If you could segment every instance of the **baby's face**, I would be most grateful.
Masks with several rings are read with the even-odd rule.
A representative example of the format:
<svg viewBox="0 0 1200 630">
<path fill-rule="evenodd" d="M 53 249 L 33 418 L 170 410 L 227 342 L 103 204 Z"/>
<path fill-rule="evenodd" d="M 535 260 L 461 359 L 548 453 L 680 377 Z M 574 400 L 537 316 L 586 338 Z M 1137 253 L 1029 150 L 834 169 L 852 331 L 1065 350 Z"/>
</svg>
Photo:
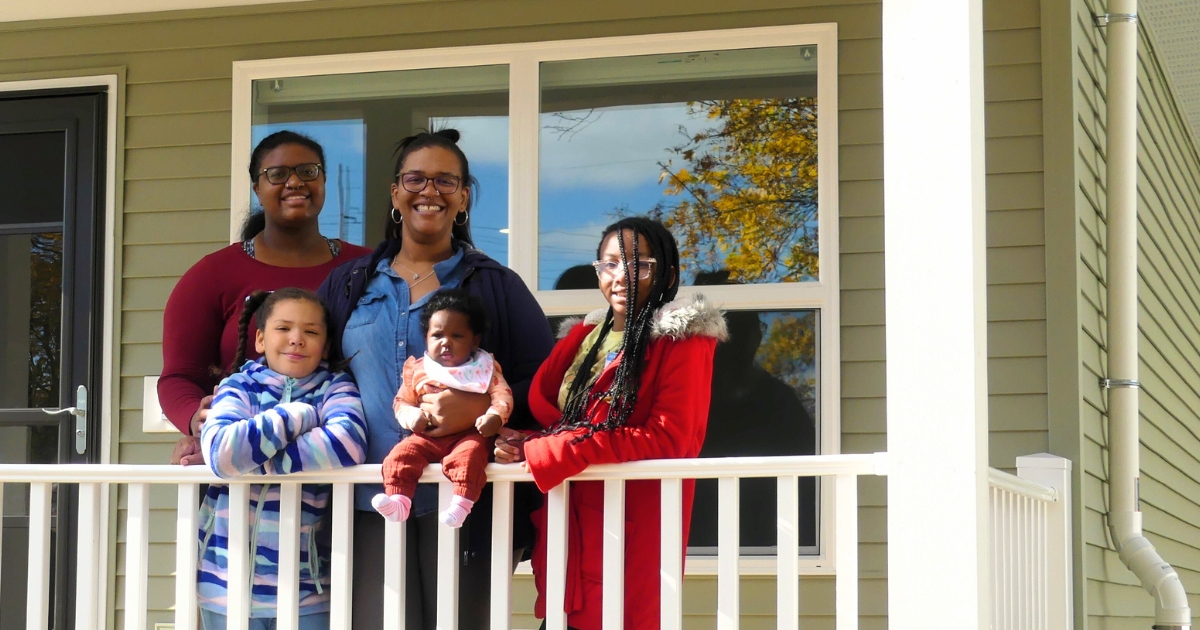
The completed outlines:
<svg viewBox="0 0 1200 630">
<path fill-rule="evenodd" d="M 440 364 L 447 367 L 459 366 L 469 361 L 474 351 L 479 347 L 481 336 L 474 333 L 469 326 L 469 318 L 464 314 L 456 311 L 443 310 L 432 313 L 426 337 L 428 355 Z"/>
</svg>

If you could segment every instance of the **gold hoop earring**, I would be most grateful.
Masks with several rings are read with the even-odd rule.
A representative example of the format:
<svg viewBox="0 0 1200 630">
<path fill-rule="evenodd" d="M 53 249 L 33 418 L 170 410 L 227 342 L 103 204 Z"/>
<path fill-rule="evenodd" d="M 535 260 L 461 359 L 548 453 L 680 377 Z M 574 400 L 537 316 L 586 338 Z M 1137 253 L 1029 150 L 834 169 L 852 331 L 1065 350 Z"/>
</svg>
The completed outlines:
<svg viewBox="0 0 1200 630">
<path fill-rule="evenodd" d="M 395 224 L 401 224 L 403 219 L 402 215 L 400 215 L 395 207 L 393 206 L 390 211 L 389 216 Z"/>
<path fill-rule="evenodd" d="M 454 224 L 458 226 L 463 226 L 468 222 L 469 218 L 469 211 L 464 211 L 455 217 Z M 464 217 L 461 223 L 457 220 L 457 216 L 461 216 Z"/>
</svg>

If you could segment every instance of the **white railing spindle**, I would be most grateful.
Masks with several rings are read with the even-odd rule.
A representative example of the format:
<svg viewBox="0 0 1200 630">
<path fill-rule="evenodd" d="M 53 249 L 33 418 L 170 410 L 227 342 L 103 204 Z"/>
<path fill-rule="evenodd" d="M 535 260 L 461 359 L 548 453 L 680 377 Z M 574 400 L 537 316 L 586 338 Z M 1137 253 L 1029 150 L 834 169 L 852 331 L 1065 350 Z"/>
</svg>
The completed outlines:
<svg viewBox="0 0 1200 630">
<path fill-rule="evenodd" d="M 89 630 L 95 626 L 99 609 L 98 587 L 100 576 L 99 566 L 100 544 L 99 532 L 100 506 L 100 483 L 81 483 L 79 487 L 77 540 L 76 551 L 77 572 L 76 579 L 76 629 L 81 630 Z"/>
<path fill-rule="evenodd" d="M 718 482 L 718 593 L 717 626 L 718 630 L 737 630 L 740 625 L 740 579 L 739 570 L 740 548 L 740 480 L 735 477 L 721 477 Z"/>
<path fill-rule="evenodd" d="M 175 630 L 197 630 L 197 600 L 198 526 L 199 485 L 192 483 L 183 483 L 178 486 L 177 500 L 175 594 L 175 611 L 174 620 Z"/>
<path fill-rule="evenodd" d="M 797 630 L 799 614 L 799 556 L 798 535 L 799 531 L 798 478 L 794 476 L 780 476 L 777 481 L 777 628 L 788 630 Z"/>
<path fill-rule="evenodd" d="M 30 492 L 28 542 L 28 565 L 30 578 L 27 591 L 26 626 L 27 630 L 38 630 L 44 626 L 49 614 L 51 507 L 52 485 L 44 482 L 31 484 Z"/>
<path fill-rule="evenodd" d="M 513 510 L 514 486 L 512 482 L 499 481 L 493 483 L 493 506 L 492 529 L 490 627 L 494 630 L 503 630 L 508 628 L 511 611 L 511 579 L 513 563 Z"/>
<path fill-rule="evenodd" d="M 858 546 L 859 542 L 858 529 L 858 477 L 851 475 L 837 475 L 835 485 L 835 507 L 837 530 L 835 545 L 835 554 L 837 573 L 835 588 L 835 605 L 838 630 L 858 630 L 858 589 L 859 569 Z"/>
<path fill-rule="evenodd" d="M 298 630 L 299 624 L 300 533 L 301 527 L 301 484 L 292 482 L 280 484 L 280 498 L 277 598 L 277 622 L 279 630 Z"/>
<path fill-rule="evenodd" d="M 620 479 L 604 480 L 603 571 L 602 600 L 605 604 L 602 615 L 602 623 L 604 630 L 618 630 L 624 626 L 625 515 L 625 481 Z"/>
<path fill-rule="evenodd" d="M 661 521 L 660 554 L 660 597 L 661 601 L 660 626 L 663 630 L 680 630 L 682 625 L 683 554 L 682 525 L 682 480 L 676 478 L 661 480 Z"/>
<path fill-rule="evenodd" d="M 333 487 L 332 524 L 332 541 L 330 569 L 331 577 L 331 630 L 350 630 L 352 622 L 353 528 L 354 502 L 353 484 L 349 483 L 335 483 Z M 376 474 L 374 481 L 378 480 L 380 475 Z M 362 585 L 365 589 L 371 585 Z"/>
<path fill-rule="evenodd" d="M 566 614 L 564 610 L 566 578 L 568 505 L 569 493 L 569 482 L 564 482 L 548 492 L 546 498 L 547 512 L 546 624 L 547 630 L 566 630 Z"/>
<path fill-rule="evenodd" d="M 385 521 L 384 575 L 383 594 L 383 627 L 396 630 L 404 630 L 406 626 L 405 607 L 407 574 L 405 567 L 408 523 Z M 371 585 L 363 585 L 365 589 Z"/>
<path fill-rule="evenodd" d="M 439 522 L 437 530 L 438 534 L 437 608 L 436 623 L 438 630 L 456 630 L 458 625 L 459 550 L 459 530 L 451 528 Z M 449 508 L 453 494 L 453 487 L 448 484 L 439 484 L 439 512 L 444 512 Z"/>
<path fill-rule="evenodd" d="M 128 487 L 127 516 L 125 593 L 125 630 L 143 630 L 146 626 L 147 607 L 146 592 L 148 581 L 149 496 L 149 484 L 141 483 L 131 483 Z"/>
<path fill-rule="evenodd" d="M 245 484 L 231 484 L 229 488 L 229 499 L 228 518 L 229 528 L 227 550 L 227 626 L 229 630 L 247 630 L 250 611 L 251 597 L 250 581 L 251 577 L 251 568 L 254 558 L 250 556 L 250 517 L 249 494 L 250 486 Z M 258 501 L 265 500 L 265 487 L 262 495 Z"/>
</svg>

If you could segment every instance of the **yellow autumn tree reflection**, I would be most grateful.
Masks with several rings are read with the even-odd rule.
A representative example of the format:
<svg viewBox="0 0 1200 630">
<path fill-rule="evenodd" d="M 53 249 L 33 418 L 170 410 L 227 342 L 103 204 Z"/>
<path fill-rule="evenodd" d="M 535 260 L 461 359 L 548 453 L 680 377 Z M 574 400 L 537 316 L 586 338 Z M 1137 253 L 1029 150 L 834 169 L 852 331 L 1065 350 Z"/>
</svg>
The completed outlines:
<svg viewBox="0 0 1200 630">
<path fill-rule="evenodd" d="M 689 137 L 687 141 L 671 150 L 682 164 L 673 159 L 660 163 L 665 192 L 679 200 L 660 204 L 654 211 L 679 238 L 685 271 L 695 272 L 726 268 L 733 283 L 795 282 L 818 277 L 817 188 L 817 113 L 815 97 L 789 98 L 713 100 L 688 102 L 689 114 L 711 120 L 715 124 Z"/>
</svg>

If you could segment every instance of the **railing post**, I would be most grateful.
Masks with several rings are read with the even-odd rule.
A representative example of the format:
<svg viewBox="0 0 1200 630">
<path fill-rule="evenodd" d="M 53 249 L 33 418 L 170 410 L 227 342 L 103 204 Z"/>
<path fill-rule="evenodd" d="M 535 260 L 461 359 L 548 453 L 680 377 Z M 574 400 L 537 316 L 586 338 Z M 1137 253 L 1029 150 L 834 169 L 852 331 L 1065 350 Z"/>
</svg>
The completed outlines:
<svg viewBox="0 0 1200 630">
<path fill-rule="evenodd" d="M 42 627 L 49 614 L 50 582 L 50 562 L 51 500 L 52 486 L 49 482 L 31 483 L 30 491 L 28 541 L 28 568 L 29 582 L 27 595 L 26 629 L 37 630 Z"/>
<path fill-rule="evenodd" d="M 99 562 L 100 539 L 99 535 L 100 503 L 100 483 L 80 483 L 79 490 L 77 560 L 76 593 L 76 629 L 88 630 L 96 625 L 99 604 L 98 594 L 100 581 Z"/>
<path fill-rule="evenodd" d="M 190 483 L 185 483 L 178 486 L 177 505 L 175 596 L 175 630 L 195 630 L 197 613 L 197 548 L 199 485 Z"/>
<path fill-rule="evenodd" d="M 1072 497 L 1072 462 L 1065 458 L 1043 453 L 1034 455 L 1018 457 L 1016 463 L 1019 477 L 1026 480 L 1054 489 L 1058 496 L 1056 502 L 1047 506 L 1047 538 L 1046 545 L 1049 556 L 1045 594 L 1049 612 L 1048 630 L 1070 630 L 1073 626 L 1073 576 Z"/>
</svg>

